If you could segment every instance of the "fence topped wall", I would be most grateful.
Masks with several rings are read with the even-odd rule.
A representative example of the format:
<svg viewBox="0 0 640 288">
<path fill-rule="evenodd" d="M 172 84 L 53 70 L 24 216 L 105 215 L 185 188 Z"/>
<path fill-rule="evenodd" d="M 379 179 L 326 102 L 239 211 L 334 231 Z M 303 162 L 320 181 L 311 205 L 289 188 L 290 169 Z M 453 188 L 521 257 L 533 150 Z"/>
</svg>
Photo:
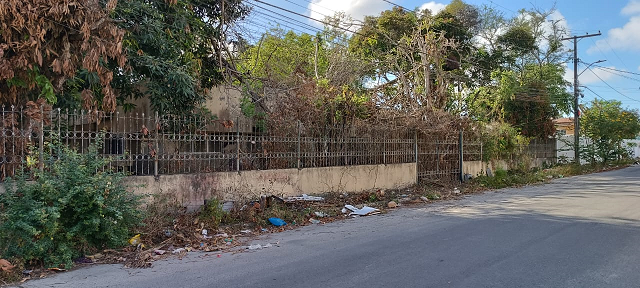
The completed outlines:
<svg viewBox="0 0 640 288">
<path fill-rule="evenodd" d="M 46 148 L 46 143 L 58 142 L 73 147 L 82 153 L 92 144 L 99 143 L 100 155 L 114 159 L 108 169 L 118 169 L 136 175 L 159 175 L 297 168 L 410 163 L 414 161 L 414 132 L 405 128 L 391 128 L 368 125 L 349 125 L 333 127 L 306 125 L 291 123 L 270 129 L 232 120 L 222 120 L 203 115 L 193 115 L 189 117 L 164 116 L 129 113 L 109 113 L 61 110 L 57 109 L 47 110 L 41 107 L 35 110 L 13 108 L 0 110 L 0 180 L 13 175 L 28 156 L 30 149 L 41 151 Z"/>
<path fill-rule="evenodd" d="M 118 112 L 110 113 L 48 109 L 41 107 L 20 109 L 0 107 L 0 181 L 15 174 L 28 157 L 30 151 L 43 152 L 48 143 L 61 143 L 74 148 L 82 154 L 92 144 L 99 143 L 99 153 L 114 160 L 104 169 L 114 169 L 141 176 L 150 175 L 157 176 L 162 175 L 280 169 L 416 163 L 418 179 L 444 178 L 459 179 L 461 171 L 460 161 L 486 161 L 480 139 L 466 132 L 460 140 L 460 131 L 446 131 L 442 133 L 426 133 L 403 127 L 390 127 L 358 122 L 347 125 L 329 126 L 297 123 L 284 123 L 266 128 L 254 123 L 241 123 L 238 119 L 220 120 L 205 114 L 185 116 L 150 115 Z M 531 144 L 520 149 L 531 158 L 555 159 L 555 146 L 547 141 L 534 140 Z"/>
</svg>

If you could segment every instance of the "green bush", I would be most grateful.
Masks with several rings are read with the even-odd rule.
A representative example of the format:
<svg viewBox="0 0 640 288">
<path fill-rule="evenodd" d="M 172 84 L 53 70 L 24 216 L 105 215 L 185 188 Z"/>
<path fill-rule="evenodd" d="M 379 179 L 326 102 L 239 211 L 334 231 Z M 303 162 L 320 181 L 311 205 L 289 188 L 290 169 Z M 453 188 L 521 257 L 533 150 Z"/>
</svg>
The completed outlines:
<svg viewBox="0 0 640 288">
<path fill-rule="evenodd" d="M 496 169 L 494 177 L 484 175 L 474 178 L 474 182 L 483 187 L 495 189 L 539 183 L 545 181 L 546 175 L 543 171 L 537 170 L 538 171 L 530 170 L 525 172 L 518 170 L 512 170 L 508 171 L 503 169 Z"/>
<path fill-rule="evenodd" d="M 97 148 L 100 142 L 90 146 L 87 153 L 81 154 L 63 145 L 50 145 L 43 156 L 42 169 L 33 169 L 33 181 L 27 181 L 27 169 L 6 183 L 7 193 L 0 195 L 0 252 L 3 257 L 18 257 L 31 264 L 42 264 L 48 267 L 57 266 L 70 267 L 74 258 L 104 248 L 125 245 L 132 228 L 140 224 L 142 216 L 138 209 L 141 199 L 125 189 L 122 180 L 125 175 L 105 169 L 110 160 L 100 157 Z M 33 159 L 37 159 L 36 151 L 32 151 Z"/>
<path fill-rule="evenodd" d="M 218 229 L 221 223 L 229 222 L 230 218 L 230 215 L 222 209 L 222 204 L 217 198 L 212 198 L 202 207 L 199 216 L 200 220 L 207 225 L 211 229 Z"/>
<path fill-rule="evenodd" d="M 483 148 L 482 161 L 504 160 L 521 159 L 524 153 L 523 148 L 529 144 L 530 139 L 520 134 L 519 130 L 507 123 L 493 122 L 482 128 L 481 137 Z"/>
</svg>

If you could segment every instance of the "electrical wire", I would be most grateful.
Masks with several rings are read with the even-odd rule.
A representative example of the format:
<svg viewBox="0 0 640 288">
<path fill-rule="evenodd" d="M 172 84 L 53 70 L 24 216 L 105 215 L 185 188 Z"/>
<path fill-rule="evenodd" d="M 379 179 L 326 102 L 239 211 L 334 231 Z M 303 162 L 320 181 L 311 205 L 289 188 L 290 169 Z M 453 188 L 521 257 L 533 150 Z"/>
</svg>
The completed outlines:
<svg viewBox="0 0 640 288">
<path fill-rule="evenodd" d="M 340 29 L 353 34 L 359 35 L 364 37 L 365 35 L 362 34 L 337 25 L 320 20 L 306 15 L 293 11 L 289 9 L 278 6 L 273 4 L 267 3 L 261 0 L 251 0 L 251 1 L 263 4 L 283 11 L 302 17 L 321 23 L 327 26 L 330 26 L 335 28 Z"/>
<path fill-rule="evenodd" d="M 313 2 L 314 1 L 308 0 L 302 0 L 310 4 L 324 9 L 330 11 L 334 13 L 337 13 L 338 11 L 326 7 Z"/>
<path fill-rule="evenodd" d="M 597 68 L 609 70 L 618 72 L 623 73 L 624 73 L 635 75 L 639 75 L 640 77 L 640 73 L 638 73 L 627 71 L 617 69 L 603 66 L 597 65 L 592 65 L 593 67 L 597 67 Z"/>
<path fill-rule="evenodd" d="M 580 86 L 583 87 L 587 89 L 598 97 L 601 98 L 601 99 L 606 101 L 606 99 L 605 98 L 601 96 L 592 89 L 590 87 L 586 86 Z"/>
<path fill-rule="evenodd" d="M 640 82 L 640 79 L 638 79 L 624 75 L 620 73 L 613 72 L 612 70 L 600 68 L 601 67 L 595 67 L 598 69 L 605 72 L 615 75 L 631 80 L 638 82 Z"/>
<path fill-rule="evenodd" d="M 602 40 L 604 40 L 607 45 L 608 45 L 610 49 L 614 54 L 623 66 L 629 70 L 629 69 L 626 65 L 625 61 L 622 60 L 617 53 L 612 47 L 609 43 L 606 37 Z"/>
<path fill-rule="evenodd" d="M 586 68 L 591 71 L 594 75 L 604 83 L 610 88 L 619 94 L 626 98 L 640 103 L 640 100 L 634 99 L 622 93 L 618 90 L 612 86 L 604 80 L 598 75 L 589 67 Z"/>
<path fill-rule="evenodd" d="M 314 12 L 321 15 L 325 17 L 328 17 L 328 15 L 324 14 L 309 8 L 301 5 L 290 0 L 285 0 L 285 1 L 297 6 L 305 9 L 311 12 Z"/>
<path fill-rule="evenodd" d="M 276 15 L 283 17 L 279 19 L 285 18 L 298 23 L 299 23 L 307 29 L 319 31 L 323 31 L 322 30 L 310 25 L 295 19 L 282 14 L 269 9 L 256 4 L 253 5 L 256 7 L 262 9 Z M 262 13 L 261 14 L 265 15 L 266 14 Z M 311 27 L 312 28 L 307 28 L 307 27 Z M 260 13 L 260 12 L 256 11 L 256 12 Z M 269 16 L 271 15 L 267 15 L 265 16 Z M 282 20 L 284 21 L 286 21 L 287 20 Z M 292 24 L 291 22 L 288 23 Z"/>
</svg>

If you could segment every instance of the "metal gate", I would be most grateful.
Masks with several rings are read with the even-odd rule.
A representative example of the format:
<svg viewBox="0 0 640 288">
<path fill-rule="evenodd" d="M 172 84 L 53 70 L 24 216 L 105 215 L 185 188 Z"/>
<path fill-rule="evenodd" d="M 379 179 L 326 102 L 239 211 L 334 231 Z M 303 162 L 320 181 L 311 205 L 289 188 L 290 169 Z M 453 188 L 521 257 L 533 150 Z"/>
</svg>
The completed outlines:
<svg viewBox="0 0 640 288">
<path fill-rule="evenodd" d="M 430 180 L 452 180 L 459 179 L 460 175 L 460 165 L 461 161 L 460 156 L 460 137 L 459 133 L 451 133 L 434 135 L 419 131 L 416 136 L 417 150 L 417 172 L 419 181 Z"/>
</svg>

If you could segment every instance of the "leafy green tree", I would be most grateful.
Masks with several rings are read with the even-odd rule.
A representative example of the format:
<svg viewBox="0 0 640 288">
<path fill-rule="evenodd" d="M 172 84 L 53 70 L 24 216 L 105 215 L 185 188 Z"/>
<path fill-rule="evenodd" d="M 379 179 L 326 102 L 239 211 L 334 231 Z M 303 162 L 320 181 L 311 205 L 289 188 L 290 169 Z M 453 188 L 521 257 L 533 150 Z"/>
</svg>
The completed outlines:
<svg viewBox="0 0 640 288">
<path fill-rule="evenodd" d="M 300 120 L 317 124 L 323 123 L 327 125 L 345 124 L 356 118 L 364 118 L 368 116 L 370 98 L 365 95 L 363 83 L 367 65 L 363 60 L 353 56 L 348 49 L 349 35 L 334 26 L 343 25 L 351 21 L 345 14 L 338 14 L 324 20 L 334 25 L 327 25 L 324 30 L 314 35 L 304 33 L 300 34 L 276 28 L 269 31 L 262 36 L 260 41 L 249 47 L 241 54 L 238 69 L 245 77 L 246 82 L 240 83 L 245 91 L 241 107 L 246 116 L 253 117 L 262 120 L 268 115 L 271 122 L 282 122 Z"/>
<path fill-rule="evenodd" d="M 243 59 L 238 66 L 238 70 L 262 81 L 256 82 L 259 86 L 266 82 L 272 85 L 282 85 L 286 86 L 297 82 L 298 77 L 311 78 L 318 78 L 326 74 L 328 66 L 328 48 L 321 36 L 315 36 L 307 34 L 297 34 L 292 31 L 285 31 L 281 29 L 274 29 L 264 34 L 259 42 L 248 49 L 241 57 Z M 263 87 L 254 87 L 260 89 Z"/>
<path fill-rule="evenodd" d="M 109 21 L 118 27 L 124 36 L 120 46 L 128 57 L 124 67 L 118 67 L 113 61 L 107 62 L 112 79 L 111 84 L 117 95 L 117 105 L 131 108 L 130 99 L 148 97 L 154 110 L 161 113 L 180 114 L 189 113 L 205 101 L 208 89 L 221 83 L 224 79 L 226 71 L 232 71 L 231 54 L 227 45 L 233 40 L 225 38 L 228 27 L 246 15 L 250 9 L 239 0 L 226 0 L 223 11 L 221 1 L 207 0 L 203 1 L 189 0 L 126 0 L 117 2 Z M 99 85 L 102 81 L 89 71 L 82 69 L 65 83 L 60 95 L 61 100 L 60 107 L 93 109 L 102 105 L 105 100 L 105 90 Z"/>
<path fill-rule="evenodd" d="M 563 62 L 569 52 L 560 43 L 560 38 L 565 31 L 555 22 L 550 25 L 545 20 L 553 11 L 522 10 L 519 15 L 509 21 L 503 19 L 500 15 L 489 9 L 484 11 L 483 19 L 491 22 L 481 27 L 488 30 L 479 33 L 487 44 L 485 48 L 480 50 L 475 56 L 481 63 L 474 71 L 484 68 L 485 72 L 476 72 L 480 80 L 476 82 L 479 87 L 466 98 L 466 103 L 470 117 L 484 121 L 507 121 L 527 136 L 543 138 L 554 134 L 553 118 L 563 113 L 567 113 L 572 107 L 571 102 L 572 96 L 566 91 L 570 84 L 563 79 L 564 69 Z M 507 30 L 500 34 L 497 28 L 499 23 L 506 23 Z M 491 74 L 486 73 L 490 70 Z"/>
<path fill-rule="evenodd" d="M 475 25 L 472 7 L 458 1 L 453 4 L 460 5 L 434 15 L 429 11 L 410 12 L 399 8 L 384 11 L 378 16 L 366 17 L 363 25 L 350 41 L 350 49 L 356 55 L 374 64 L 368 75 L 378 84 L 370 90 L 375 91 L 375 101 L 384 108 L 416 114 L 423 114 L 435 109 L 446 109 L 452 90 L 452 83 L 466 76 L 462 71 L 461 59 L 471 50 L 472 29 Z M 456 15 L 469 16 L 459 20 Z"/>
<path fill-rule="evenodd" d="M 250 9 L 240 0 L 170 0 L 119 0 L 113 15 L 113 20 L 126 32 L 123 46 L 129 58 L 126 69 L 122 70 L 115 68 L 120 73 L 114 73 L 114 85 L 119 91 L 121 104 L 129 97 L 148 97 L 154 110 L 161 113 L 183 114 L 191 112 L 208 97 L 206 90 L 222 82 L 226 68 L 233 66 L 229 63 L 228 42 L 225 30 L 248 13 Z"/>
<path fill-rule="evenodd" d="M 602 100 L 594 99 L 588 106 L 583 109 L 583 114 L 580 118 L 581 129 L 585 136 L 592 140 L 593 144 L 587 147 L 587 154 L 591 159 L 591 163 L 598 162 L 607 163 L 612 160 L 616 160 L 628 155 L 626 150 L 621 143 L 625 139 L 635 139 L 640 131 L 640 116 L 637 110 L 633 110 L 622 108 L 620 101 L 614 100 Z"/>
</svg>

